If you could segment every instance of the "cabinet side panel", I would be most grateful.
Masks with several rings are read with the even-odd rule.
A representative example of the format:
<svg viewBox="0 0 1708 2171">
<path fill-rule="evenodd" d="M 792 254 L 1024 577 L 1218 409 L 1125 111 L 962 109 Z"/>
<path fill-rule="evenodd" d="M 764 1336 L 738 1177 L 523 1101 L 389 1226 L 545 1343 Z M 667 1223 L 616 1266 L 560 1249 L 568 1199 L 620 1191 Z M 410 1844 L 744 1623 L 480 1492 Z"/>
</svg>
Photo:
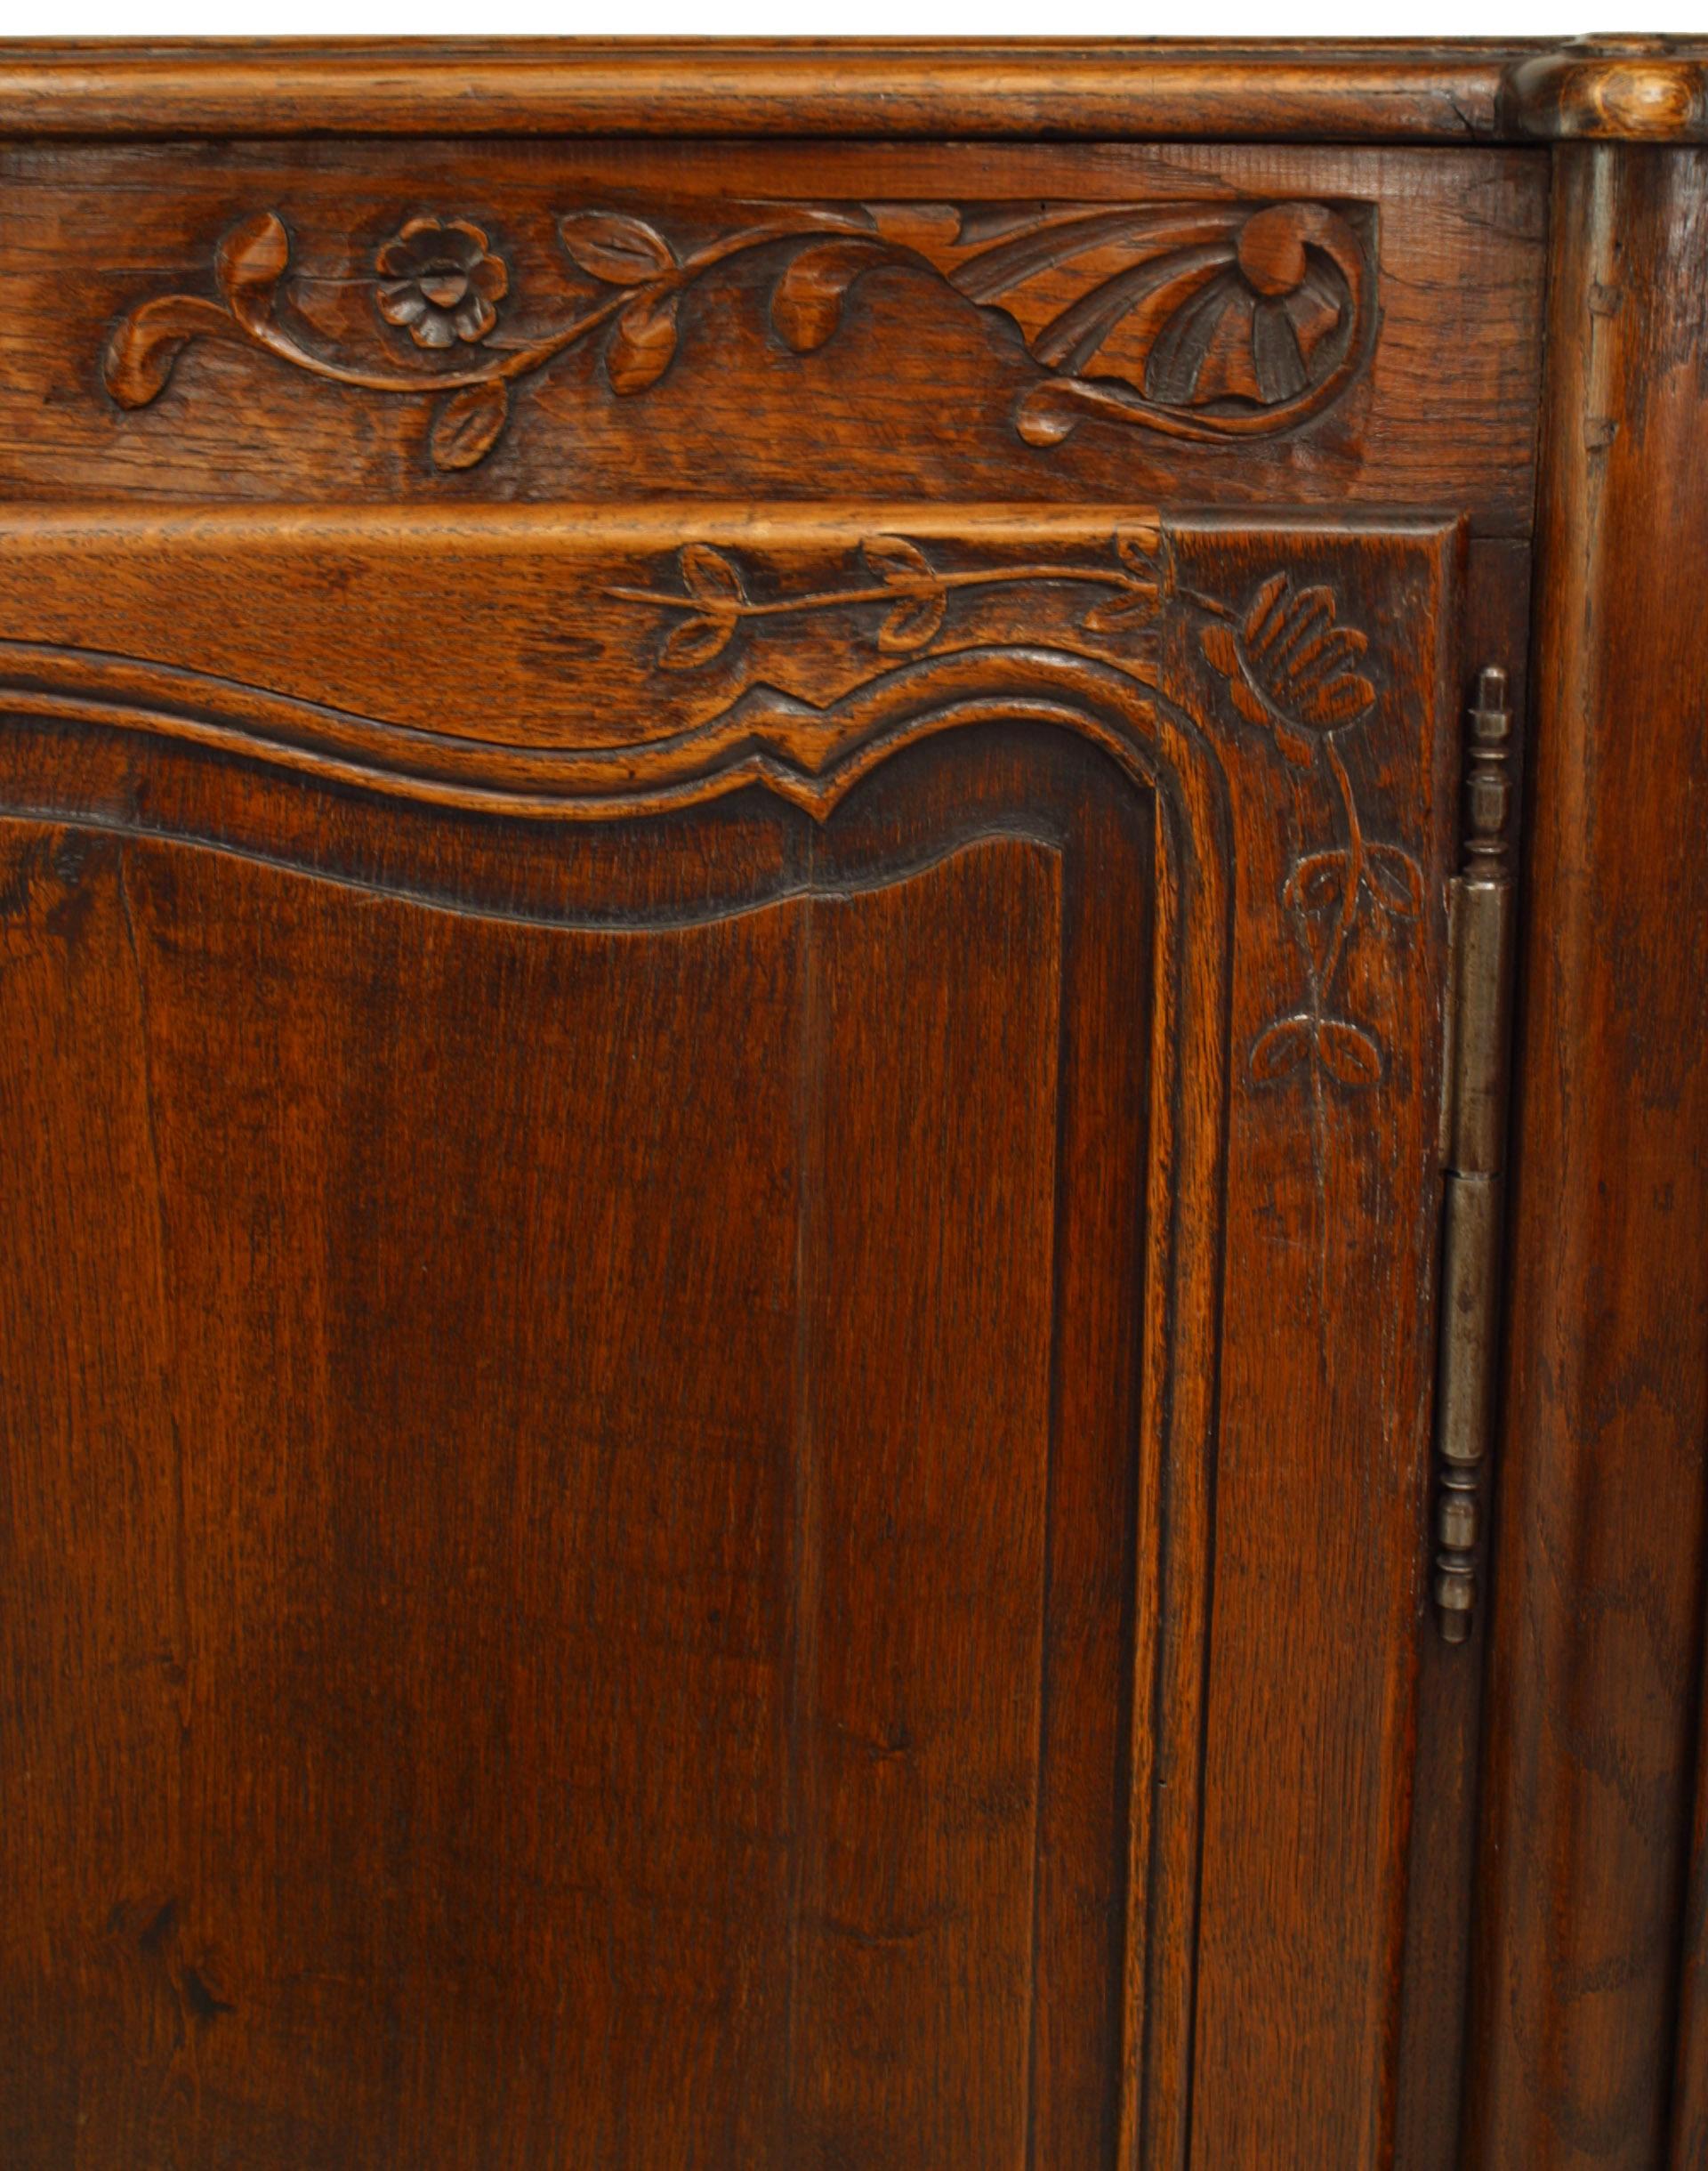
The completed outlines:
<svg viewBox="0 0 1708 2171">
<path fill-rule="evenodd" d="M 1583 146 L 1556 152 L 1554 276 L 1539 539 L 1527 906 L 1521 964 L 1508 1382 L 1501 1460 L 1470 2161 L 1486 2171 L 1646 2171 L 1664 2159 L 1700 1656 L 1708 1369 L 1708 1083 L 1701 1028 L 1708 986 L 1708 874 L 1700 812 L 1708 791 L 1708 642 L 1699 591 L 1708 552 L 1708 415 L 1701 344 L 1708 279 L 1708 156 Z"/>
</svg>

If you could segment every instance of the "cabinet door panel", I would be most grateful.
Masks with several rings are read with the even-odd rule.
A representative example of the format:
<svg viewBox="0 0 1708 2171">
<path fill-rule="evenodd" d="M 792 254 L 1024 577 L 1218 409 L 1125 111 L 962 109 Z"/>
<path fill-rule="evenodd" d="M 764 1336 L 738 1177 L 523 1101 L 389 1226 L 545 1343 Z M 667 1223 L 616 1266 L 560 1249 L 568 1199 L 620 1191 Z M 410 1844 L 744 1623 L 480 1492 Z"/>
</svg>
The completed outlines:
<svg viewBox="0 0 1708 2171">
<path fill-rule="evenodd" d="M 810 2166 L 1376 2165 L 1390 2117 L 1421 1569 L 1457 531 L 1436 521 L 1357 529 L 885 507 L 769 516 L 659 509 L 625 516 L 13 515 L 0 525 L 0 692 L 8 1247 L 0 1273 L 4 1368 L 0 1865 L 23 1906 L 1 1939 L 0 2133 L 28 2164 Z"/>
</svg>

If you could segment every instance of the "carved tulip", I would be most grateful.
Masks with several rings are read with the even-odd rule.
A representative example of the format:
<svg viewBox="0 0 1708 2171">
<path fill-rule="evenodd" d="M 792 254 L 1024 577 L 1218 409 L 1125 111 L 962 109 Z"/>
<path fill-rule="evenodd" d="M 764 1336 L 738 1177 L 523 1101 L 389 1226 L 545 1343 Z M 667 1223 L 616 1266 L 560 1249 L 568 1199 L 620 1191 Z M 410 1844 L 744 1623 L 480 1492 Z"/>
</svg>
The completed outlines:
<svg viewBox="0 0 1708 2171">
<path fill-rule="evenodd" d="M 1237 627 L 1220 618 L 1203 629 L 1204 653 L 1228 682 L 1234 706 L 1246 720 L 1270 731 L 1286 758 L 1301 766 L 1310 765 L 1317 738 L 1360 719 L 1374 701 L 1374 687 L 1356 666 L 1369 644 L 1360 630 L 1338 625 L 1335 598 L 1325 586 L 1294 589 L 1287 574 L 1277 573 L 1261 585 Z"/>
</svg>

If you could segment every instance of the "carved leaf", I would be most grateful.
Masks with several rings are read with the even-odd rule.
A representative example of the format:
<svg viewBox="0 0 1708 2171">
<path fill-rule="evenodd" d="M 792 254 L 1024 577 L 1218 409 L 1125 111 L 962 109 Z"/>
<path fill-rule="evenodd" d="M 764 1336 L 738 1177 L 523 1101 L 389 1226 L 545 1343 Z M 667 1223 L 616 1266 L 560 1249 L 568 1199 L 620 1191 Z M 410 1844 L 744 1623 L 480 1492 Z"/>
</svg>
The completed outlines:
<svg viewBox="0 0 1708 2171">
<path fill-rule="evenodd" d="M 733 615 L 697 615 L 681 622 L 672 629 L 661 646 L 659 659 L 662 667 L 676 671 L 693 668 L 713 660 L 729 643 L 737 622 Z"/>
<path fill-rule="evenodd" d="M 1156 559 L 1161 542 L 1160 530 L 1154 527 L 1118 531 L 1115 538 L 1115 548 L 1118 560 L 1126 569 L 1144 579 L 1155 580 L 1156 572 Z"/>
<path fill-rule="evenodd" d="M 1334 730 L 1360 717 L 1375 699 L 1373 682 L 1350 666 L 1367 650 L 1367 637 L 1358 629 L 1338 625 L 1336 598 L 1327 587 L 1317 585 L 1293 592 L 1289 575 L 1279 571 L 1261 585 L 1246 613 L 1242 629 L 1249 671 L 1276 709 L 1295 728 L 1320 732 Z"/>
<path fill-rule="evenodd" d="M 560 232 L 568 253 L 580 269 L 606 284 L 627 287 L 645 285 L 677 270 L 676 254 L 662 234 L 643 220 L 624 214 L 591 211 L 567 214 L 560 220 Z"/>
<path fill-rule="evenodd" d="M 771 318 L 778 335 L 794 352 L 810 352 L 824 345 L 837 329 L 848 289 L 858 277 L 880 259 L 881 250 L 876 243 L 841 238 L 813 245 L 799 252 L 780 276 L 772 295 Z"/>
<path fill-rule="evenodd" d="M 1205 657 L 1229 683 L 1230 698 L 1237 713 L 1248 722 L 1275 732 L 1278 742 L 1290 759 L 1309 763 L 1312 756 L 1309 743 L 1277 729 L 1275 718 L 1248 676 L 1237 640 L 1228 625 L 1214 620 L 1202 628 L 1201 642 Z"/>
<path fill-rule="evenodd" d="M 1372 1085 L 1381 1081 L 1382 1060 L 1380 1045 L 1367 1031 L 1347 1019 L 1330 1017 L 1320 1020 L 1317 1031 L 1317 1048 L 1325 1068 L 1340 1083 L 1355 1086 Z"/>
<path fill-rule="evenodd" d="M 1259 1035 L 1251 1050 L 1250 1065 L 1253 1078 L 1265 1083 L 1283 1077 L 1300 1066 L 1309 1054 L 1313 1043 L 1314 1021 L 1309 1015 L 1298 1014 L 1276 1021 Z"/>
<path fill-rule="evenodd" d="M 641 294 L 619 312 L 604 353 L 607 374 L 614 391 L 623 395 L 637 393 L 657 383 L 667 370 L 677 349 L 679 295 L 673 292 L 661 295 Z"/>
<path fill-rule="evenodd" d="M 242 222 L 222 238 L 216 252 L 215 269 L 219 287 L 240 319 L 251 319 L 265 313 L 265 306 L 289 261 L 290 242 L 286 228 L 277 214 L 268 210 Z"/>
<path fill-rule="evenodd" d="M 1201 645 L 1207 660 L 1226 679 L 1236 682 L 1242 674 L 1237 645 L 1231 629 L 1221 621 L 1211 621 L 1202 628 Z"/>
<path fill-rule="evenodd" d="M 1136 591 L 1123 591 L 1091 608 L 1081 621 L 1085 631 L 1113 635 L 1134 632 L 1155 623 L 1157 593 L 1153 585 Z"/>
<path fill-rule="evenodd" d="M 1358 366 L 1367 281 L 1367 249 L 1352 224 L 1325 205 L 1302 201 L 1268 205 L 1179 202 L 1083 206 L 1043 203 L 1024 212 L 1008 206 L 963 211 L 957 233 L 947 245 L 928 233 L 912 243 L 972 302 L 1002 311 L 1018 325 L 1034 357 L 1066 383 L 1118 388 L 1124 395 L 1095 409 L 1143 423 L 1165 413 L 1172 433 L 1204 439 L 1245 433 L 1324 403 Z M 1073 426 L 1074 414 L 1061 402 L 1026 402 L 1019 417 L 1021 434 L 1033 443 L 1053 442 Z"/>
<path fill-rule="evenodd" d="M 746 601 L 746 592 L 738 567 L 724 553 L 705 543 L 692 542 L 683 545 L 679 554 L 680 569 L 686 592 L 700 602 L 737 605 Z"/>
<path fill-rule="evenodd" d="M 940 591 L 934 593 L 908 598 L 897 604 L 883 622 L 878 635 L 878 647 L 886 653 L 909 652 L 927 646 L 942 625 L 947 606 L 947 596 Z"/>
<path fill-rule="evenodd" d="M 508 390 L 504 381 L 495 378 L 462 389 L 442 402 L 431 430 L 431 447 L 434 464 L 444 471 L 471 469 L 486 456 L 504 428 L 509 411 Z"/>
<path fill-rule="evenodd" d="M 1375 687 L 1369 678 L 1358 673 L 1339 672 L 1318 685 L 1303 684 L 1298 691 L 1298 713 L 1307 723 L 1320 730 L 1330 730 L 1356 721 L 1368 711 L 1375 700 Z"/>
<path fill-rule="evenodd" d="M 1332 848 L 1304 856 L 1294 865 L 1283 891 L 1284 902 L 1317 916 L 1338 909 L 1342 899 L 1347 852 L 1341 848 Z"/>
<path fill-rule="evenodd" d="M 890 585 L 899 585 L 922 579 L 936 582 L 936 570 L 922 551 L 908 539 L 894 537 L 868 537 L 862 545 L 862 554 L 871 571 Z"/>
<path fill-rule="evenodd" d="M 102 361 L 103 382 L 119 406 L 133 409 L 149 404 L 165 389 L 180 352 L 189 341 L 199 335 L 237 336 L 230 317 L 214 303 L 194 297 L 173 295 L 144 303 L 120 321 L 109 343 Z"/>
<path fill-rule="evenodd" d="M 1397 916 L 1414 917 L 1421 912 L 1423 896 L 1422 869 L 1412 857 L 1394 845 L 1378 843 L 1366 846 L 1366 875 L 1381 907 Z"/>
</svg>

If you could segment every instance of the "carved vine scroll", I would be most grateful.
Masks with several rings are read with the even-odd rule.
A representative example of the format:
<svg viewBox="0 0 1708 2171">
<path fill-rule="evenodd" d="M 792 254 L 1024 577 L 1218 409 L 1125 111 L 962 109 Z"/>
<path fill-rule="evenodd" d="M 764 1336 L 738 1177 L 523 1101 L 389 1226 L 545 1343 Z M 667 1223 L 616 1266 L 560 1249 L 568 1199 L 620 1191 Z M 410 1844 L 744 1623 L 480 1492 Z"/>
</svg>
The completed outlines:
<svg viewBox="0 0 1708 2171">
<path fill-rule="evenodd" d="M 1102 561 L 1076 559 L 944 569 L 920 542 L 897 534 L 866 537 L 848 581 L 798 593 L 760 594 L 737 554 L 697 541 L 677 551 L 673 579 L 655 587 L 612 587 L 614 600 L 657 610 L 667 621 L 657 661 L 667 672 L 699 670 L 721 658 L 738 634 L 760 634 L 828 612 L 866 616 L 877 660 L 931 650 L 946 634 L 956 599 L 997 586 L 1082 592 L 1076 641 L 1150 685 L 1166 616 L 1180 613 L 1211 667 L 1226 683 L 1233 712 L 1319 796 L 1334 840 L 1295 859 L 1281 894 L 1307 965 L 1301 998 L 1260 1030 L 1248 1053 L 1253 1078 L 1276 1081 L 1301 1068 L 1351 1089 L 1380 1082 L 1386 1053 L 1376 1028 L 1346 1012 L 1339 993 L 1350 944 L 1362 925 L 1418 917 L 1424 905 L 1424 878 L 1419 861 L 1396 842 L 1371 834 L 1341 744 L 1373 715 L 1378 689 L 1365 667 L 1370 642 L 1360 629 L 1340 622 L 1338 597 L 1325 585 L 1298 585 L 1285 570 L 1275 570 L 1237 606 L 1182 586 L 1158 529 L 1117 530 Z"/>
<path fill-rule="evenodd" d="M 103 360 L 105 383 L 122 408 L 143 408 L 164 391 L 183 348 L 200 338 L 240 343 L 326 381 L 368 393 L 436 401 L 431 455 L 440 470 L 469 469 L 486 458 L 509 424 L 514 389 L 584 342 L 597 344 L 610 391 L 624 398 L 652 389 L 672 368 L 683 312 L 710 273 L 746 258 L 768 284 L 769 327 L 788 350 L 809 354 L 835 336 L 850 288 L 884 267 L 924 270 L 1019 332 L 1042 378 L 1019 396 L 1012 420 L 1027 443 L 1051 446 L 1090 416 L 1202 443 L 1281 435 L 1335 401 L 1366 365 L 1376 329 L 1372 213 L 1366 206 L 1190 200 L 1105 205 L 953 206 L 912 203 L 769 206 L 753 221 L 685 249 L 653 221 L 628 210 L 582 208 L 558 218 L 565 287 L 552 297 L 526 295 L 485 225 L 464 214 L 409 219 L 366 267 L 374 303 L 372 345 L 343 351 L 314 335 L 291 305 L 292 236 L 277 210 L 256 213 L 229 231 L 214 253 L 213 295 L 171 293 L 140 302 L 114 327 Z"/>
</svg>

